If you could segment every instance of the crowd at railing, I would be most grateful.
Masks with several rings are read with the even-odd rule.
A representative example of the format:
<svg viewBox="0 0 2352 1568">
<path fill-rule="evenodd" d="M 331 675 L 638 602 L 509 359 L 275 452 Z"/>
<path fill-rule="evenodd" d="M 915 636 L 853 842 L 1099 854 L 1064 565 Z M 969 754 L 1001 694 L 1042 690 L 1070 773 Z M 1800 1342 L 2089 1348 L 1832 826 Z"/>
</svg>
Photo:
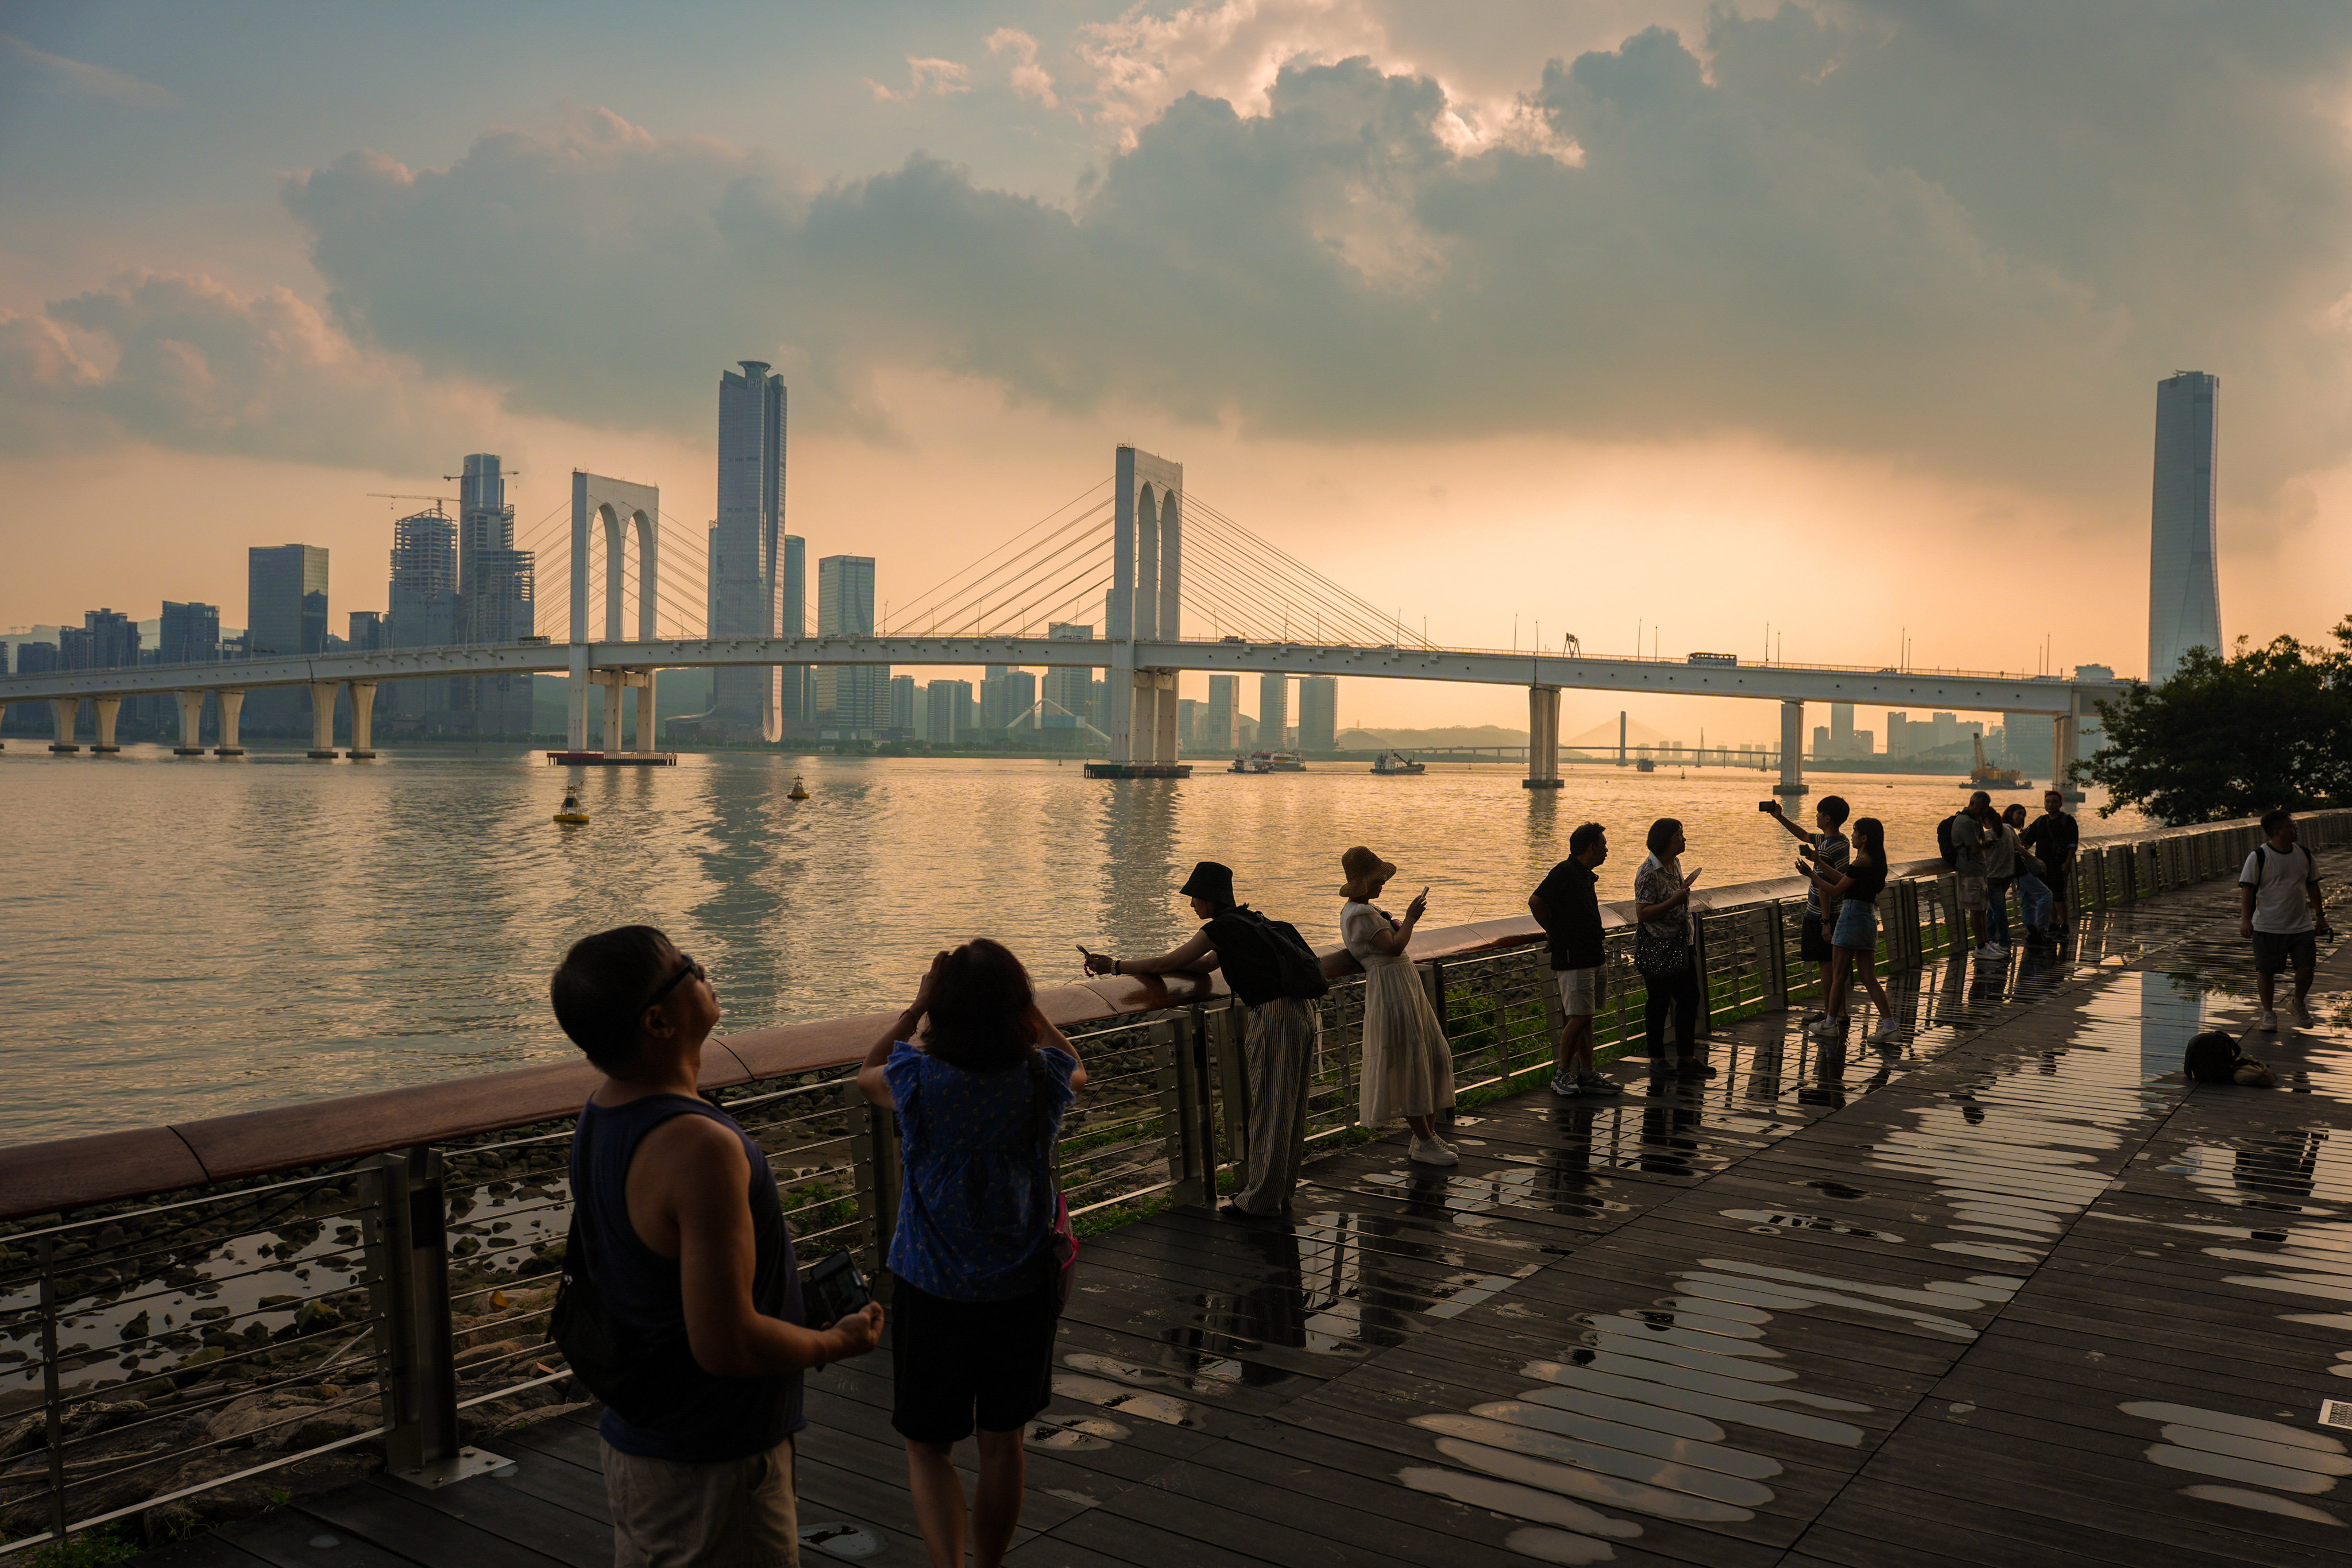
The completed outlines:
<svg viewBox="0 0 2352 1568">
<path fill-rule="evenodd" d="M 578 1106 L 594 1073 L 568 1064 L 184 1124 L 0 1150 L 0 1556 L 116 1520 L 165 1521 L 204 1494 L 343 1456 L 415 1474 L 585 1396 L 546 1334 L 572 1205 L 566 1163 Z M 1041 988 L 1037 1005 L 1083 1057 L 1090 1081 L 1061 1128 L 1060 1185 L 1080 1235 L 1168 1204 L 1211 1204 L 1243 1175 L 1252 1157 L 1241 1102 L 1241 1011 L 1219 976 L 1171 974 Z M 884 1020 L 863 1017 L 748 1032 L 712 1041 L 701 1089 L 739 1121 L 768 1158 L 803 1261 L 844 1250 L 870 1274 L 887 1251 L 901 1196 L 894 1118 L 856 1092 L 857 1062 Z M 1443 1029 L 1461 1103 L 1534 1087 L 1552 1072 L 1560 1011 L 1536 923 L 1517 916 L 1416 933 L 1410 954 Z M 1703 989 L 1698 1029 L 1808 998 L 1819 984 L 1796 954 L 1806 884 L 1792 879 L 1717 889 L 1696 911 L 1694 957 Z M 2262 835 L 2248 822 L 2084 839 L 2074 868 L 2076 941 L 2094 947 L 2105 911 L 2237 869 Z M 1374 1135 L 1360 1124 L 1362 983 L 1341 973 L 1321 999 L 1305 1130 L 1310 1146 Z M 1961 953 L 1968 940 L 1950 869 L 1927 860 L 1895 867 L 1879 900 L 1879 963 L 1890 973 Z M 1640 1047 L 1643 991 L 1630 905 L 1605 907 L 1609 1001 L 1594 1026 L 1603 1057 Z M 2304 816 L 2305 844 L 2352 842 L 2352 811 Z M 1912 1027 L 1932 1025 L 1937 994 L 1922 987 Z"/>
</svg>

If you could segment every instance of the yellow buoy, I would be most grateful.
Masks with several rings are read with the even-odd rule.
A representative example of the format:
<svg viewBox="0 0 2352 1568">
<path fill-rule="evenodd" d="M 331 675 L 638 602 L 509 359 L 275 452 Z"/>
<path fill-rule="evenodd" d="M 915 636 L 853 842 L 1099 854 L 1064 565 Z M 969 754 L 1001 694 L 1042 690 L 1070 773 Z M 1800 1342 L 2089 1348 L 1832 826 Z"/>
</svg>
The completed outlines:
<svg viewBox="0 0 2352 1568">
<path fill-rule="evenodd" d="M 581 807 L 575 792 L 567 791 L 561 808 L 553 816 L 553 821 L 560 825 L 573 826 L 589 824 L 589 815 Z"/>
<path fill-rule="evenodd" d="M 802 801 L 810 798 L 810 793 L 806 788 L 801 776 L 795 775 L 788 798 L 794 801 Z"/>
</svg>

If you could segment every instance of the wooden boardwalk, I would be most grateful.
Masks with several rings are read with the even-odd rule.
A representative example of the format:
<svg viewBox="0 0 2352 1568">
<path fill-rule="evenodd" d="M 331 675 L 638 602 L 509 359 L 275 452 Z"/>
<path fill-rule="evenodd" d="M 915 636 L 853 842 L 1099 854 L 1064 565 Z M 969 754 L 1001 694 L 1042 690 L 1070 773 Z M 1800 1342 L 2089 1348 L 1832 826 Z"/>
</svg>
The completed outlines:
<svg viewBox="0 0 2352 1568">
<path fill-rule="evenodd" d="M 1726 1028 L 1714 1045 L 1718 1078 L 1649 1091 L 1630 1065 L 1622 1100 L 1561 1102 L 1539 1091 L 1460 1116 L 1458 1171 L 1411 1167 L 1396 1142 L 1356 1147 L 1310 1165 L 1292 1224 L 1248 1226 L 1174 1212 L 1086 1243 L 1050 1413 L 1035 1429 L 1024 1530 L 1011 1560 L 1025 1568 L 1221 1568 L 1565 1563 L 1776 1565 L 2320 1565 L 2352 1550 L 2352 1429 L 2321 1426 L 2323 1400 L 2352 1397 L 2352 949 L 2325 961 L 2320 1023 L 2248 1046 L 2283 1073 L 2280 1089 L 2185 1089 L 2176 1072 L 2189 1034 L 2252 1021 L 2233 889 L 2220 882 L 2143 905 L 2093 928 L 2070 959 L 1991 971 L 1934 967 L 1897 995 L 1912 1016 L 1900 1046 L 1821 1052 L 1780 1016 Z M 593 1428 L 570 1418 L 496 1443 L 514 1469 L 429 1495 L 379 1479 L 160 1554 L 177 1568 L 604 1565 L 611 1557 Z M 812 1377 L 800 1467 L 803 1521 L 857 1525 L 883 1563 L 921 1563 L 880 1355 Z"/>
</svg>

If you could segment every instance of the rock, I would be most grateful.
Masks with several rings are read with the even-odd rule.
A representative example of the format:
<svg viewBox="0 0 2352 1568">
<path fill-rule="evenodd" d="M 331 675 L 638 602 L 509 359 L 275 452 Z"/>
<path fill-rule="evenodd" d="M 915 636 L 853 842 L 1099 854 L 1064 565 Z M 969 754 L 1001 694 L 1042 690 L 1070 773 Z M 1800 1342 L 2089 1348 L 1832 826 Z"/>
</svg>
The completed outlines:
<svg viewBox="0 0 2352 1568">
<path fill-rule="evenodd" d="M 278 1394 L 249 1395 L 233 1402 L 213 1416 L 206 1426 L 206 1437 L 231 1447 L 244 1447 L 257 1443 L 274 1447 L 281 1446 L 286 1434 L 300 1425 L 294 1417 L 297 1412 L 315 1407 L 316 1401 Z"/>
<path fill-rule="evenodd" d="M 152 1332 L 149 1310 L 143 1310 L 123 1324 L 119 1331 L 119 1337 L 125 1342 L 145 1339 Z"/>
<path fill-rule="evenodd" d="M 125 1238 L 125 1234 L 121 1225 L 110 1224 L 100 1230 L 96 1238 L 96 1246 L 100 1248 L 108 1248 L 121 1245 Z"/>
<path fill-rule="evenodd" d="M 289 1451 L 297 1451 L 320 1446 L 369 1428 L 375 1425 L 369 1415 L 355 1409 L 333 1411 L 303 1422 L 290 1429 L 279 1447 Z"/>
<path fill-rule="evenodd" d="M 46 1414 L 37 1411 L 0 1430 L 0 1460 L 45 1447 Z"/>
<path fill-rule="evenodd" d="M 336 1307 L 322 1300 L 313 1300 L 305 1303 L 297 1314 L 294 1326 L 298 1331 L 305 1332 L 333 1325 L 342 1321 L 342 1314 Z"/>
<path fill-rule="evenodd" d="M 231 1309 L 215 1305 L 201 1307 L 193 1310 L 190 1314 L 191 1320 L 196 1321 L 205 1321 L 232 1316 Z"/>
<path fill-rule="evenodd" d="M 169 1374 L 175 1387 L 186 1388 L 212 1375 L 211 1365 L 224 1360 L 225 1352 L 219 1345 L 207 1345 L 184 1357 L 178 1367 Z"/>
<path fill-rule="evenodd" d="M 120 1402 L 86 1404 L 69 1407 L 64 1424 L 64 1433 L 68 1437 L 81 1437 L 102 1432 L 121 1425 L 147 1412 L 148 1406 L 142 1402 L 132 1400 Z"/>
<path fill-rule="evenodd" d="M 299 1305 L 303 1299 L 297 1295 L 281 1293 L 261 1296 L 257 1306 L 265 1310 Z"/>
</svg>

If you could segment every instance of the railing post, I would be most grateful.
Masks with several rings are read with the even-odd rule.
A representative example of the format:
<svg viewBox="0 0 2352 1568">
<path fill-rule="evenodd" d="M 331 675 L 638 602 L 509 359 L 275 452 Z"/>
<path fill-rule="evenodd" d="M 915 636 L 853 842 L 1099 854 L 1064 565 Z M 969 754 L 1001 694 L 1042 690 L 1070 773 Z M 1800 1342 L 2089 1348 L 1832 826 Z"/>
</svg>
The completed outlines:
<svg viewBox="0 0 2352 1568">
<path fill-rule="evenodd" d="M 1710 975 L 1708 966 L 1709 945 L 1706 933 L 1706 922 L 1703 913 L 1692 916 L 1693 945 L 1692 962 L 1700 994 L 1696 1029 L 1697 1037 L 1711 1037 L 1715 1035 Z"/>
<path fill-rule="evenodd" d="M 44 1370 L 44 1433 L 47 1452 L 48 1492 L 53 1538 L 60 1547 L 66 1540 L 68 1523 L 62 1448 L 63 1421 L 58 1360 L 58 1312 L 53 1235 L 43 1235 L 37 1239 L 39 1271 L 39 1321 Z"/>
<path fill-rule="evenodd" d="M 1763 1005 L 1769 1008 L 1785 1011 L 1789 1005 L 1785 932 L 1785 912 L 1782 900 L 1771 900 L 1757 911 L 1759 961 L 1763 981 Z"/>
<path fill-rule="evenodd" d="M 1212 1163 L 1198 1136 L 1202 1129 L 1200 1108 L 1202 1084 L 1196 1073 L 1194 1047 L 1199 1020 L 1196 1013 L 1180 1021 L 1164 1021 L 1153 1028 L 1155 1067 L 1163 1130 L 1163 1152 L 1174 1203 L 1201 1206 L 1208 1202 Z"/>
<path fill-rule="evenodd" d="M 863 1100 L 853 1084 L 844 1086 L 845 1096 L 850 1100 L 853 1113 L 863 1112 L 852 1135 L 852 1155 L 860 1205 L 872 1222 L 874 1273 L 881 1269 L 891 1247 L 898 1214 L 900 1179 L 895 1112 Z"/>
<path fill-rule="evenodd" d="M 1248 1180 L 1246 1075 L 1243 1059 L 1247 1015 L 1242 1004 L 1236 999 L 1211 1016 L 1217 1021 L 1213 1045 L 1227 1145 L 1234 1169 L 1236 1191 L 1246 1187 Z"/>
<path fill-rule="evenodd" d="M 499 1457 L 463 1445 L 459 1439 L 454 1341 L 448 1284 L 446 1200 L 441 1152 L 428 1146 L 400 1154 L 382 1154 L 372 1164 L 378 1173 L 379 1199 L 367 1213 L 365 1237 L 371 1256 L 371 1293 L 389 1342 L 383 1384 L 387 1472 L 414 1484 L 437 1489 L 506 1462 Z"/>
</svg>

